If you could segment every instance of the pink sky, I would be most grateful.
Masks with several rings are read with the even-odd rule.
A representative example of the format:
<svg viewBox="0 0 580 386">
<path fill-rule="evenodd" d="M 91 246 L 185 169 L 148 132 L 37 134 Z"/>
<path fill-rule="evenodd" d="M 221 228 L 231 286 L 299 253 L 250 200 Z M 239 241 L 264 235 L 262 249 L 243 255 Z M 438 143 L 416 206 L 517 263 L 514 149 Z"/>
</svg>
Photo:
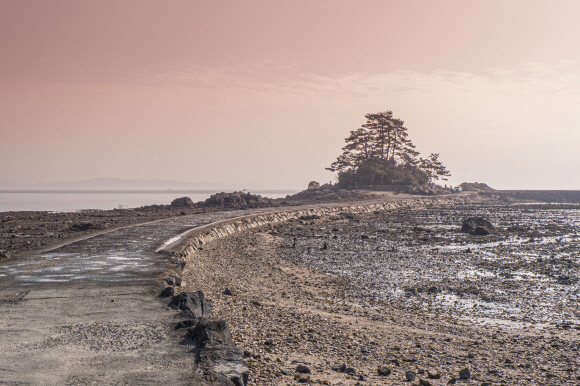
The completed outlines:
<svg viewBox="0 0 580 386">
<path fill-rule="evenodd" d="M 576 1 L 200 1 L 0 1 L 0 180 L 19 182 L 43 182 L 104 177 L 209 181 L 245 188 L 304 188 L 310 180 L 331 181 L 335 176 L 324 170 L 338 155 L 348 132 L 364 123 L 364 113 L 389 110 L 405 121 L 411 137 L 424 156 L 436 151 L 453 174 L 450 182 L 479 181 L 498 188 L 580 189 L 580 108 L 580 2 Z"/>
</svg>

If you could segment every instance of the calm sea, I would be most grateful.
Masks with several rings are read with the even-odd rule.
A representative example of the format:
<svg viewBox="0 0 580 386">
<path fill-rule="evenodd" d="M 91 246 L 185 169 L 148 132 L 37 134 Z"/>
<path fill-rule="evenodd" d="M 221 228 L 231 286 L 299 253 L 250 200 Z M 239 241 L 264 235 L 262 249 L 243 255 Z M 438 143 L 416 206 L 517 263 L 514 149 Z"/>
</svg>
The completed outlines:
<svg viewBox="0 0 580 386">
<path fill-rule="evenodd" d="M 116 208 L 134 208 L 147 205 L 160 204 L 169 204 L 176 198 L 185 196 L 189 197 L 195 202 L 204 200 L 217 192 L 216 190 L 99 190 L 79 190 L 75 191 L 59 190 L 32 191 L 28 190 L 11 191 L 5 190 L 0 192 L 0 212 L 11 211 L 42 211 L 71 212 L 83 209 L 95 209 L 110 210 Z M 257 190 L 250 193 L 272 198 L 280 198 L 290 194 L 295 194 L 299 190 Z"/>
</svg>

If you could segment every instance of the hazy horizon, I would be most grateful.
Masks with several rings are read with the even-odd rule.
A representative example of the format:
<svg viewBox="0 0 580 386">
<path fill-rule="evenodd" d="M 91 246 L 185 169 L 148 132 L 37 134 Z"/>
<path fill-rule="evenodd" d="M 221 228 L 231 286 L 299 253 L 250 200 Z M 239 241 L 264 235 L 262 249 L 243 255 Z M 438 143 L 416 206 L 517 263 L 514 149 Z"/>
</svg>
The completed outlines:
<svg viewBox="0 0 580 386">
<path fill-rule="evenodd" d="M 453 175 L 447 184 L 481 181 L 496 189 L 580 189 L 576 165 L 580 164 L 580 31 L 580 2 L 570 1 L 372 1 L 359 2 L 338 0 L 278 2 L 262 1 L 228 2 L 180 1 L 171 2 L 127 0 L 122 2 L 30 1 L 0 1 L 0 181 L 25 184 L 83 180 L 108 176 L 113 178 L 202 182 L 262 189 L 305 188 L 309 181 L 336 181 L 333 174 L 325 170 L 341 152 L 346 136 L 365 122 L 364 114 L 390 110 L 403 121 L 423 157 L 435 151 Z"/>
</svg>

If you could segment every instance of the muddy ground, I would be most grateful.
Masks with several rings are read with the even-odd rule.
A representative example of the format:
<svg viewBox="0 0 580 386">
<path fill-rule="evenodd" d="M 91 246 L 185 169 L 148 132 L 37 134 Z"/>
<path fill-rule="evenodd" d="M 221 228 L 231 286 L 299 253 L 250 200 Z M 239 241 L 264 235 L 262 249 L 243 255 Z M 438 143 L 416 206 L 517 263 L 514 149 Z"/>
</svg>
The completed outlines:
<svg viewBox="0 0 580 386">
<path fill-rule="evenodd" d="M 304 364 L 311 372 L 301 380 L 309 384 L 376 385 L 427 384 L 504 385 L 577 385 L 580 381 L 579 357 L 580 335 L 578 296 L 578 256 L 579 210 L 516 206 L 496 202 L 461 206 L 392 211 L 370 215 L 304 219 L 243 232 L 206 245 L 189 263 L 185 290 L 203 290 L 214 302 L 214 312 L 229 322 L 236 344 L 246 351 L 251 385 L 286 385 L 299 383 L 297 367 Z M 473 215 L 487 217 L 497 226 L 490 236 L 473 236 L 459 232 L 462 220 Z M 389 376 L 377 374 L 379 365 L 389 368 Z M 470 380 L 460 380 L 460 371 L 469 369 Z M 224 295 L 225 287 L 234 295 Z"/>
</svg>

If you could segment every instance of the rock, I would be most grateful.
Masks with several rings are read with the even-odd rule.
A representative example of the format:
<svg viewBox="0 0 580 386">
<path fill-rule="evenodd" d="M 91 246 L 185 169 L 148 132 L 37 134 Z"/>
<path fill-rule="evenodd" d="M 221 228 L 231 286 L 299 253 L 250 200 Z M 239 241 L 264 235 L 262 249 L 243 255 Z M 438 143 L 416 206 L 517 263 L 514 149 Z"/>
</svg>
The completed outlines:
<svg viewBox="0 0 580 386">
<path fill-rule="evenodd" d="M 294 374 L 289 370 L 285 369 L 281 369 L 280 373 L 287 376 L 291 376 Z"/>
<path fill-rule="evenodd" d="M 221 192 L 222 193 L 217 193 L 211 196 L 203 202 L 199 202 L 197 206 L 214 207 L 232 207 L 236 208 L 257 207 L 265 207 L 271 204 L 259 195 L 254 195 L 250 193 L 240 192 L 227 193 Z"/>
<path fill-rule="evenodd" d="M 182 285 L 182 279 L 181 277 L 173 276 L 165 276 L 164 278 L 168 285 L 175 286 L 175 285 L 180 286 Z"/>
<path fill-rule="evenodd" d="M 428 370 L 427 373 L 428 378 L 433 379 L 440 379 L 440 377 L 441 377 L 439 372 L 435 370 Z"/>
<path fill-rule="evenodd" d="M 171 286 L 167 286 L 169 287 L 165 287 L 160 293 L 159 297 L 165 298 L 174 296 L 175 291 L 175 287 Z"/>
<path fill-rule="evenodd" d="M 223 292 L 224 295 L 229 296 L 233 296 L 232 292 L 228 289 L 230 288 L 225 288 L 225 290 Z"/>
<path fill-rule="evenodd" d="M 202 291 L 196 291 L 198 292 L 182 293 L 173 297 L 169 305 L 175 307 L 184 311 L 194 317 L 199 318 L 203 317 L 205 318 L 209 318 L 211 314 L 212 306 L 212 302 L 206 299 Z"/>
<path fill-rule="evenodd" d="M 304 365 L 298 365 L 296 369 L 296 372 L 304 374 L 310 374 L 311 372 L 310 368 Z"/>
<path fill-rule="evenodd" d="M 430 381 L 424 379 L 420 379 L 419 381 L 419 385 L 424 386 L 432 386 L 432 383 L 431 385 Z"/>
<path fill-rule="evenodd" d="M 320 188 L 320 184 L 319 183 L 315 181 L 311 181 L 308 185 L 308 190 L 315 190 Z"/>
<path fill-rule="evenodd" d="M 385 366 L 379 366 L 377 369 L 377 371 L 378 375 L 383 376 L 389 376 L 391 373 L 391 369 Z"/>
<path fill-rule="evenodd" d="M 98 230 L 102 229 L 102 228 L 98 226 L 91 223 L 83 223 L 79 224 L 74 224 L 68 228 L 68 230 L 76 232 L 86 231 L 93 230 Z"/>
<path fill-rule="evenodd" d="M 356 373 L 356 369 L 352 368 L 353 367 L 349 367 L 344 370 L 344 373 L 351 375 Z"/>
<path fill-rule="evenodd" d="M 180 208 L 184 207 L 189 208 L 194 208 L 195 206 L 194 202 L 188 197 L 182 197 L 173 200 L 170 205 L 175 208 Z"/>
<path fill-rule="evenodd" d="M 296 378 L 299 383 L 306 383 L 310 381 L 310 375 L 308 374 L 301 374 L 296 377 Z"/>
<path fill-rule="evenodd" d="M 11 257 L 11 255 L 8 251 L 2 250 L 0 252 L 0 260 L 2 260 L 7 259 Z"/>
<path fill-rule="evenodd" d="M 246 386 L 248 379 L 248 370 L 243 359 L 243 352 L 237 347 L 226 345 L 210 345 L 202 348 L 199 353 L 197 363 L 203 367 L 207 368 L 212 372 L 227 379 L 236 386 Z"/>
<path fill-rule="evenodd" d="M 406 371 L 405 376 L 407 380 L 411 382 L 415 380 L 416 376 L 416 373 L 412 371 Z"/>
<path fill-rule="evenodd" d="M 467 380 L 469 380 L 471 377 L 470 370 L 467 368 L 463 368 L 459 373 L 459 375 L 460 379 Z"/>
<path fill-rule="evenodd" d="M 211 342 L 223 345 L 232 346 L 234 345 L 230 331 L 225 320 L 209 321 L 203 319 L 198 321 L 196 326 L 188 331 L 187 336 L 190 339 L 198 346 L 207 344 Z"/>
<path fill-rule="evenodd" d="M 174 329 L 176 330 L 184 328 L 189 328 L 195 326 L 197 323 L 197 319 L 188 319 L 190 320 L 185 320 L 177 323 Z"/>
<path fill-rule="evenodd" d="M 487 235 L 491 234 L 494 229 L 494 227 L 491 222 L 480 217 L 473 217 L 465 220 L 462 225 L 461 232 L 468 233 L 475 235 Z"/>
</svg>

